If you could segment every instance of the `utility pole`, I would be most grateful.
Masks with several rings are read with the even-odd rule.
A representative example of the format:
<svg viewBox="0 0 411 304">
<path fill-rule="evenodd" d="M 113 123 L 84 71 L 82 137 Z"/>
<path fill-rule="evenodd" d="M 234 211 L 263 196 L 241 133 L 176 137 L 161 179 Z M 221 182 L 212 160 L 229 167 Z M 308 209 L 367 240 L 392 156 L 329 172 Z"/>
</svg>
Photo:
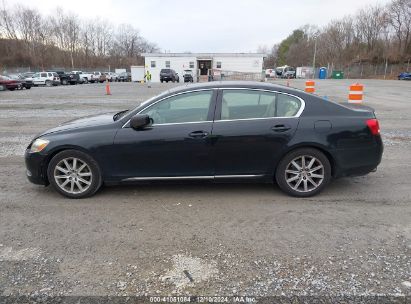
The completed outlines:
<svg viewBox="0 0 411 304">
<path fill-rule="evenodd" d="M 313 78 L 315 78 L 315 63 L 316 59 L 317 43 L 317 37 L 314 37 L 315 41 L 314 48 L 313 63 Z"/>
</svg>

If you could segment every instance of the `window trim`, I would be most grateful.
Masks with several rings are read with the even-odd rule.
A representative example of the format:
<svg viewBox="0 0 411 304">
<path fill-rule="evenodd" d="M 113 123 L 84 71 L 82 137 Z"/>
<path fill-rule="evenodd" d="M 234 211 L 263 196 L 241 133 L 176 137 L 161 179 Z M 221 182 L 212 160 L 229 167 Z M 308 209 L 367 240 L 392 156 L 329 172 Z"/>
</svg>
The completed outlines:
<svg viewBox="0 0 411 304">
<path fill-rule="evenodd" d="M 147 109 L 164 100 L 173 97 L 181 95 L 188 93 L 199 92 L 204 91 L 208 91 L 212 92 L 210 105 L 209 107 L 209 111 L 214 108 L 214 110 L 212 114 L 214 119 L 217 103 L 217 96 L 216 92 L 218 92 L 218 88 L 205 88 L 207 89 L 202 89 L 192 90 L 181 92 L 166 96 L 148 105 L 141 109 L 136 113 L 133 113 L 130 117 L 122 127 L 122 128 L 126 128 L 130 121 L 132 116 L 139 114 Z M 151 126 L 173 125 L 183 124 L 204 123 L 208 122 L 212 122 L 215 120 L 210 120 L 208 119 L 204 121 L 185 122 L 173 123 L 154 124 Z"/>
<path fill-rule="evenodd" d="M 192 90 L 181 92 L 166 96 L 148 105 L 141 109 L 136 113 L 131 113 L 130 118 L 123 124 L 122 128 L 129 128 L 129 123 L 132 116 L 139 114 L 146 109 L 168 98 L 176 96 L 187 93 L 202 91 L 213 91 L 212 99 L 211 104 L 211 108 L 214 107 L 213 118 L 212 120 L 201 121 L 193 122 L 171 123 L 163 124 L 154 124 L 153 126 L 184 124 L 202 123 L 211 122 L 243 121 L 252 120 L 282 119 L 287 118 L 299 118 L 303 112 L 306 104 L 304 99 L 298 96 L 288 93 L 275 90 L 261 89 L 257 88 L 231 87 L 226 88 L 222 87 L 223 88 L 209 88 Z M 223 90 L 244 90 L 261 91 L 287 95 L 297 98 L 301 101 L 301 106 L 298 112 L 294 116 L 286 117 L 278 117 L 256 118 L 247 118 L 241 119 L 221 120 L 221 106 L 222 94 Z M 217 120 L 216 116 L 220 116 Z"/>
<path fill-rule="evenodd" d="M 222 67 L 222 61 L 216 61 L 216 67 L 217 69 L 221 69 Z"/>
<path fill-rule="evenodd" d="M 171 62 L 172 61 L 169 60 L 165 61 L 165 68 L 172 69 L 170 68 L 171 66 Z"/>
<path fill-rule="evenodd" d="M 214 117 L 214 122 L 240 121 L 255 120 L 279 119 L 290 118 L 299 118 L 305 108 L 305 101 L 300 97 L 289 93 L 273 90 L 254 88 L 236 88 L 232 87 L 230 88 L 220 88 L 218 89 L 222 91 L 221 92 L 218 97 L 217 103 L 216 114 L 217 117 Z M 271 93 L 287 95 L 296 98 L 300 100 L 301 104 L 300 108 L 294 116 L 280 117 L 261 117 L 251 118 L 229 119 L 221 119 L 221 112 L 223 92 L 225 90 L 237 90 L 258 91 L 267 92 Z"/>
<path fill-rule="evenodd" d="M 195 67 L 195 62 L 194 61 L 190 61 L 189 64 L 189 69 L 194 69 Z"/>
<path fill-rule="evenodd" d="M 152 68 L 156 68 L 156 62 L 157 61 L 153 60 L 151 61 L 150 62 L 150 67 Z M 154 67 L 153 65 L 154 62 Z"/>
</svg>

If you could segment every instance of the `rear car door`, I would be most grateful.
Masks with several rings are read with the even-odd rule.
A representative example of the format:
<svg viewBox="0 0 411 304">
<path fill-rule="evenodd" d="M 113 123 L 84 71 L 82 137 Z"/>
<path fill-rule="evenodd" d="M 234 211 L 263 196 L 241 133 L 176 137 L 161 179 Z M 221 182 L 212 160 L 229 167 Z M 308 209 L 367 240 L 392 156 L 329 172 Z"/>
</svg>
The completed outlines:
<svg viewBox="0 0 411 304">
<path fill-rule="evenodd" d="M 278 159 L 292 138 L 297 128 L 299 121 L 299 116 L 304 106 L 304 101 L 297 97 L 277 92 L 252 89 L 222 89 L 219 93 L 215 121 L 213 130 L 215 161 L 215 177 L 238 177 L 250 175 L 262 176 L 272 173 Z"/>
<path fill-rule="evenodd" d="M 118 131 L 114 141 L 114 155 L 110 158 L 111 170 L 115 178 L 150 179 L 164 179 L 176 177 L 197 178 L 204 177 L 213 178 L 214 171 L 211 150 L 211 137 L 217 90 L 200 90 L 177 94 L 163 99 L 142 110 L 139 114 L 148 114 L 153 120 L 152 126 L 137 131 L 126 125 Z"/>
</svg>

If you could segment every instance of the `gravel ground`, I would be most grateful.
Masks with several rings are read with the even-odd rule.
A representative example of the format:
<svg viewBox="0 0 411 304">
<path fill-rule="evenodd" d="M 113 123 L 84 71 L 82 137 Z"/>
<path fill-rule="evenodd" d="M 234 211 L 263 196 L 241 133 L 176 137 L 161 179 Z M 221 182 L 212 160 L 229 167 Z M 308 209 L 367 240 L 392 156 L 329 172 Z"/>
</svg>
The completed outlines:
<svg viewBox="0 0 411 304">
<path fill-rule="evenodd" d="M 44 88 L 0 93 L 0 295 L 27 295 L 36 297 L 63 295 L 84 296 L 107 295 L 175 295 L 320 296 L 393 296 L 406 302 L 411 295 L 411 178 L 411 82 L 394 81 L 360 80 L 365 86 L 366 104 L 375 108 L 381 125 L 385 149 L 382 163 L 376 173 L 361 177 L 336 180 L 319 196 L 307 199 L 289 198 L 272 185 L 191 183 L 106 187 L 92 198 L 74 201 L 63 198 L 51 189 L 30 184 L 25 177 L 23 154 L 25 147 L 34 135 L 67 120 L 82 116 L 131 108 L 150 97 L 175 85 L 154 83 L 150 89 L 141 84 L 112 83 L 112 96 L 105 96 L 104 85 L 97 84 Z M 340 102 L 346 100 L 350 80 L 317 81 L 317 94 Z M 304 81 L 291 79 L 291 85 L 303 89 Z"/>
</svg>

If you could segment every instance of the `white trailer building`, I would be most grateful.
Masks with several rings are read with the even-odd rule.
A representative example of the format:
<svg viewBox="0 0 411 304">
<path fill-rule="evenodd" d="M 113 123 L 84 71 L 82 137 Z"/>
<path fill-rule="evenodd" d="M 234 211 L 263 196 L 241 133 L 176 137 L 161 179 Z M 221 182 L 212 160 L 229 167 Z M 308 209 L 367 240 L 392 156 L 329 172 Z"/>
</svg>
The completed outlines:
<svg viewBox="0 0 411 304">
<path fill-rule="evenodd" d="M 225 75 L 250 74 L 261 75 L 263 67 L 263 60 L 266 54 L 256 53 L 144 53 L 145 61 L 145 68 L 149 70 L 152 75 L 152 82 L 160 82 L 160 73 L 161 69 L 172 69 L 176 71 L 180 77 L 180 81 L 183 81 L 184 70 L 191 70 L 194 77 L 194 81 L 207 81 L 210 75 Z"/>
</svg>

